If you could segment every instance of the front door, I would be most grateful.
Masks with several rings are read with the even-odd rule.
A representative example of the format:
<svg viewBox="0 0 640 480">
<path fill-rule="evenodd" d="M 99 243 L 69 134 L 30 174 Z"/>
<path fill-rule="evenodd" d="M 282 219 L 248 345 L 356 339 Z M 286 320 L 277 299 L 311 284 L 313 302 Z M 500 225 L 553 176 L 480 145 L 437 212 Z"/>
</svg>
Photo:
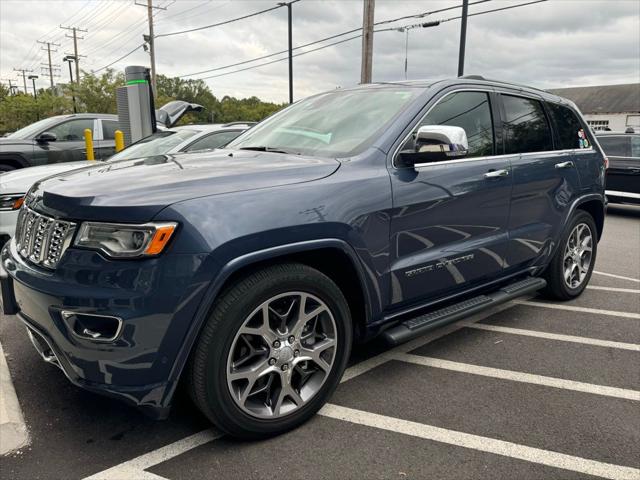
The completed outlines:
<svg viewBox="0 0 640 480">
<path fill-rule="evenodd" d="M 392 168 L 391 173 L 394 206 L 391 221 L 391 256 L 390 261 L 392 292 L 392 303 L 396 306 L 444 297 L 500 276 L 506 254 L 507 234 L 506 230 L 511 190 L 510 156 L 504 156 L 497 145 L 494 127 L 495 116 L 490 93 L 483 91 L 458 91 L 444 94 L 417 125 L 400 150 L 411 149 L 418 127 L 429 125 L 444 125 L 461 127 L 465 130 L 469 145 L 466 158 L 423 164 L 414 167 Z"/>
<path fill-rule="evenodd" d="M 76 118 L 57 125 L 47 131 L 55 134 L 57 139 L 40 147 L 47 152 L 48 164 L 75 161 L 86 160 L 86 146 L 84 138 L 84 130 L 88 129 L 95 133 L 95 128 L 94 119 L 90 118 Z"/>
</svg>

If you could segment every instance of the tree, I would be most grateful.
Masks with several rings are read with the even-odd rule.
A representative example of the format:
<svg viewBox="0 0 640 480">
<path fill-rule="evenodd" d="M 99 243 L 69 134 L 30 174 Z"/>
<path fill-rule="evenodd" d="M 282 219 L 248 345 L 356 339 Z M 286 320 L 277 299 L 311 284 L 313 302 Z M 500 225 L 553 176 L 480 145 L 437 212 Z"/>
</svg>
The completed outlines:
<svg viewBox="0 0 640 480">
<path fill-rule="evenodd" d="M 78 112 L 103 113 L 117 113 L 116 98 L 116 92 L 117 88 L 124 85 L 124 73 L 117 73 L 112 69 L 107 69 L 104 73 L 98 76 L 84 72 L 79 84 L 74 83 L 68 84 L 65 90 L 65 94 L 70 96 L 74 93 L 78 104 Z"/>
</svg>

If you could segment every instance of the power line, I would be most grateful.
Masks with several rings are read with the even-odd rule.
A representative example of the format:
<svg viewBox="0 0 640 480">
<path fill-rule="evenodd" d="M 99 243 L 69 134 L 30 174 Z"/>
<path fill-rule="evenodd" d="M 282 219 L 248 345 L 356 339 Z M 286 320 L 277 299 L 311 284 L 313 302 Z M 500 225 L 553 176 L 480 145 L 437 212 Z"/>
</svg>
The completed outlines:
<svg viewBox="0 0 640 480">
<path fill-rule="evenodd" d="M 228 75 L 266 66 L 286 60 L 287 57 L 282 58 L 232 71 L 210 76 L 200 78 L 195 80 L 204 80 Z M 547 1 L 548 0 L 537 0 L 529 2 L 480 12 L 469 14 L 469 16 L 481 15 L 513 8 L 517 8 Z M 325 45 L 311 50 L 293 55 L 295 57 L 310 53 L 353 40 L 361 37 L 362 33 L 343 40 Z M 397 31 L 399 27 L 391 27 L 387 28 L 374 30 L 375 33 L 391 31 Z M 461 16 L 457 16 L 441 20 L 440 23 L 456 20 L 461 18 Z M 240 63 L 248 63 L 261 58 L 266 58 L 277 54 L 270 55 L 256 58 Z M 214 70 L 222 70 L 237 65 L 237 64 L 218 67 Z M 414 25 L 407 25 L 400 28 L 407 28 L 422 25 L 416 24 Z M 309 45 L 321 42 L 321 40 L 307 44 Z M 342 34 L 337 34 L 333 38 L 344 35 Z M 303 46 L 293 48 L 295 50 L 303 47 Z M 382 23 L 391 23 L 391 21 L 387 21 Z M 281 53 L 286 53 L 286 51 L 282 51 Z M 352 31 L 362 30 L 356 29 Z"/>
<path fill-rule="evenodd" d="M 276 6 L 256 12 L 232 19 L 217 23 L 194 28 L 181 31 L 177 31 L 164 34 L 160 34 L 155 36 L 157 38 L 165 37 L 197 31 L 212 28 L 241 20 L 255 16 L 275 10 L 283 7 L 286 5 L 276 5 Z M 290 4 L 296 3 L 301 0 L 291 0 Z"/>
<path fill-rule="evenodd" d="M 180 78 L 198 75 L 233 67 L 279 55 L 287 52 L 287 50 L 284 50 L 268 54 L 248 60 L 225 66 L 226 67 L 217 67 L 187 74 L 181 75 Z M 375 22 L 374 25 L 378 26 L 396 22 L 404 19 L 413 18 L 422 18 L 429 15 L 455 9 L 460 7 L 459 5 L 452 7 L 448 7 L 436 10 L 424 12 L 417 14 L 411 15 Z M 363 30 L 361 26 L 353 29 L 336 34 L 305 44 L 292 48 L 296 50 L 310 46 Z M 470 2 L 470 5 L 485 3 L 492 0 L 477 0 L 474 2 Z"/>
<path fill-rule="evenodd" d="M 140 44 L 132 50 L 116 60 L 107 65 L 100 68 L 96 70 L 92 70 L 93 75 L 94 74 L 111 66 L 129 56 L 135 52 L 136 51 L 143 47 L 144 44 Z"/>
</svg>

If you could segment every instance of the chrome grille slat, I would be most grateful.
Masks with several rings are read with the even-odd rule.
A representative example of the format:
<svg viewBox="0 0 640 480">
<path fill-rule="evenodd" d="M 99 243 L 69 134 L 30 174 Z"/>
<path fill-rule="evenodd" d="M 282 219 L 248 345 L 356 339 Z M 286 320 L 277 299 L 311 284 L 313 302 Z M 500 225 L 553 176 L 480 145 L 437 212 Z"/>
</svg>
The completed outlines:
<svg viewBox="0 0 640 480">
<path fill-rule="evenodd" d="M 24 258 L 37 265 L 52 269 L 56 267 L 66 249 L 70 243 L 75 229 L 75 223 L 60 220 L 41 214 L 23 205 L 18 220 L 16 234 L 16 244 L 19 254 Z"/>
</svg>

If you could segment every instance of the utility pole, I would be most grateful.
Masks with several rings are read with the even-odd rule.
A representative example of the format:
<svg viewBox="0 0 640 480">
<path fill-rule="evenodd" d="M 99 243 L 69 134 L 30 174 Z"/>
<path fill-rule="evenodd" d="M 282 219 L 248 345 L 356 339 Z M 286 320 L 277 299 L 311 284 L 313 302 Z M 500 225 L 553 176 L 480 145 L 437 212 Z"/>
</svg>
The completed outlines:
<svg viewBox="0 0 640 480">
<path fill-rule="evenodd" d="M 466 43 L 467 20 L 468 14 L 468 0 L 463 0 L 462 7 L 461 30 L 460 39 L 459 54 L 458 73 L 458 77 L 464 76 L 465 49 Z"/>
<path fill-rule="evenodd" d="M 371 83 L 372 79 L 373 42 L 374 14 L 375 0 L 364 0 L 363 19 L 362 51 L 361 68 L 361 84 Z"/>
<path fill-rule="evenodd" d="M 76 77 L 76 83 L 79 83 L 80 72 L 79 67 L 79 58 L 81 57 L 78 53 L 77 39 L 84 39 L 84 37 L 78 37 L 76 32 L 80 32 L 85 33 L 89 31 L 85 29 L 81 29 L 77 27 L 67 27 L 60 25 L 60 28 L 63 29 L 72 31 L 72 35 L 65 34 L 65 37 L 73 39 L 74 49 L 74 55 L 76 59 L 75 61 Z"/>
<path fill-rule="evenodd" d="M 25 69 L 21 69 L 13 68 L 14 71 L 21 72 L 23 79 L 24 90 L 25 94 L 28 94 L 27 88 L 26 77 L 26 73 L 30 73 L 33 71 L 31 70 Z"/>
<path fill-rule="evenodd" d="M 289 103 L 292 104 L 293 102 L 293 55 L 292 32 L 292 2 L 281 2 L 277 4 L 280 6 L 286 6 L 288 11 L 288 51 L 289 85 Z"/>
<path fill-rule="evenodd" d="M 48 54 L 48 62 L 49 70 L 50 86 L 53 91 L 54 85 L 54 78 L 52 62 L 51 57 L 51 46 L 57 47 L 61 45 L 51 42 L 38 41 L 36 42 L 41 44 L 46 45 L 46 50 Z M 45 48 L 43 47 L 40 49 L 45 50 Z M 55 49 L 54 52 L 58 52 Z"/>
<path fill-rule="evenodd" d="M 154 26 L 153 23 L 153 9 L 166 10 L 166 7 L 154 6 L 153 4 L 153 0 L 147 0 L 146 5 L 142 3 L 135 3 L 135 5 L 143 6 L 147 6 L 148 22 L 149 32 L 148 39 L 143 35 L 144 40 L 148 42 L 149 46 L 149 50 L 151 67 L 151 81 L 153 96 L 156 97 L 156 74 L 155 51 Z"/>
</svg>

